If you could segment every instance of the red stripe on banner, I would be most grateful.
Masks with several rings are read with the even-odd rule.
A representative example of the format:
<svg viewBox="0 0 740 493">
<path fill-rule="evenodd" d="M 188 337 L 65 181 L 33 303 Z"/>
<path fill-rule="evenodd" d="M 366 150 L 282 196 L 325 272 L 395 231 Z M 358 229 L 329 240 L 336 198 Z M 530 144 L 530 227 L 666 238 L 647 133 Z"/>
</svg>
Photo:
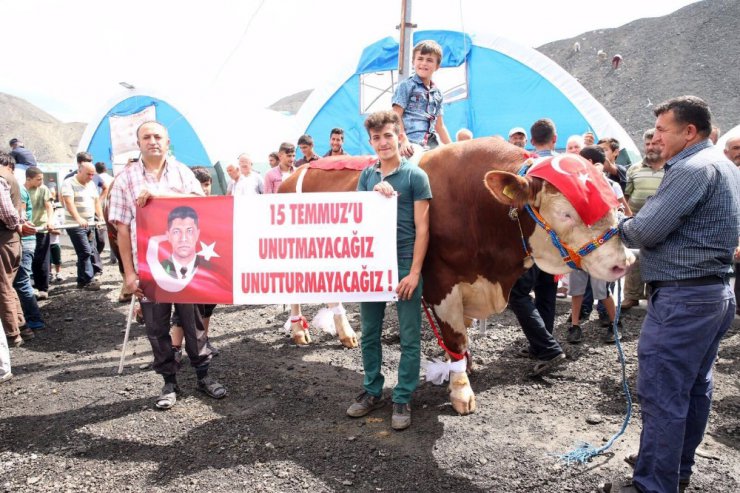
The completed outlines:
<svg viewBox="0 0 740 493">
<path fill-rule="evenodd" d="M 347 169 L 360 171 L 375 163 L 378 160 L 377 156 L 349 156 L 343 155 L 341 156 L 335 156 L 325 157 L 308 163 L 308 167 L 312 169 L 335 170 Z"/>
</svg>

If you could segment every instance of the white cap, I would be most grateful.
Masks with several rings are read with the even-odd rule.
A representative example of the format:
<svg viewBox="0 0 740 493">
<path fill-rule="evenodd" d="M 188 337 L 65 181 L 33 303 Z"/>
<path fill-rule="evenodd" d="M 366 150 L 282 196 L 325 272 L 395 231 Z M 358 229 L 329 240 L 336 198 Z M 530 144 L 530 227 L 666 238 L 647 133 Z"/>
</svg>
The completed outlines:
<svg viewBox="0 0 740 493">
<path fill-rule="evenodd" d="M 524 135 L 526 139 L 527 137 L 527 133 L 524 128 L 520 127 L 514 127 L 509 131 L 508 136 L 510 137 L 515 134 L 520 133 Z"/>
</svg>

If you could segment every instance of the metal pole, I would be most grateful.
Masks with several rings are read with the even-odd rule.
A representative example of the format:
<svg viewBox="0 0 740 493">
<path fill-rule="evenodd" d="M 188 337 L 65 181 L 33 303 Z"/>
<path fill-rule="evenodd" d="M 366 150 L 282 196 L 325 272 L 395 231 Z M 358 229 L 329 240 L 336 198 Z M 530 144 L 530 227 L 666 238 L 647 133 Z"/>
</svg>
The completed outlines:
<svg viewBox="0 0 740 493">
<path fill-rule="evenodd" d="M 413 28 L 418 27 L 411 23 L 412 7 L 412 0 L 401 0 L 401 22 L 399 26 L 399 58 L 398 62 L 399 80 L 410 76 L 411 68 L 411 62 L 410 58 L 412 51 L 411 43 Z"/>
<path fill-rule="evenodd" d="M 134 308 L 136 300 L 136 295 L 132 296 L 132 297 L 128 312 L 126 327 L 124 338 L 121 351 L 121 356 L 118 371 L 118 375 L 122 375 L 124 363 L 126 353 L 126 349 L 129 337 L 130 329 L 132 323 Z"/>
</svg>

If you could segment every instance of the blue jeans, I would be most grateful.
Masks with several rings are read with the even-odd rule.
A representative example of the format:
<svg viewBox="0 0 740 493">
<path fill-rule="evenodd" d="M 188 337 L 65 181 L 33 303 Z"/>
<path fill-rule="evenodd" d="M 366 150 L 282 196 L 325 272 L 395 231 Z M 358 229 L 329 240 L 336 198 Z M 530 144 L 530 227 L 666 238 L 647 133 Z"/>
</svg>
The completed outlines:
<svg viewBox="0 0 740 493">
<path fill-rule="evenodd" d="M 552 275 L 541 271 L 537 266 L 533 266 L 520 277 L 512 288 L 509 298 L 509 306 L 516 316 L 529 343 L 529 351 L 535 358 L 547 361 L 562 353 L 562 349 L 553 336 L 557 289 L 557 285 Z M 535 300 L 529 295 L 533 289 L 535 293 Z"/>
<path fill-rule="evenodd" d="M 84 228 L 78 227 L 68 229 L 67 231 L 75 250 L 77 257 L 77 282 L 78 286 L 83 286 L 89 283 L 93 280 L 94 274 L 93 263 L 96 252 L 94 236 L 90 228 Z"/>
<path fill-rule="evenodd" d="M 642 328 L 638 346 L 638 370 L 637 393 L 641 406 L 643 425 L 638 458 L 634 472 L 634 481 L 643 493 L 677 492 L 679 479 L 688 479 L 691 475 L 695 451 L 702 440 L 710 410 L 713 387 L 712 367 L 717 355 L 720 341 L 730 326 L 735 314 L 735 302 L 733 292 L 727 283 L 703 286 L 665 287 L 654 290 L 649 297 L 647 314 Z"/>
<path fill-rule="evenodd" d="M 13 286 L 17 292 L 25 319 L 27 327 L 33 329 L 40 329 L 44 327 L 40 312 L 31 282 L 31 277 L 32 263 L 34 256 L 35 246 L 35 241 L 22 241 L 22 247 L 21 262 L 13 282 Z"/>
</svg>

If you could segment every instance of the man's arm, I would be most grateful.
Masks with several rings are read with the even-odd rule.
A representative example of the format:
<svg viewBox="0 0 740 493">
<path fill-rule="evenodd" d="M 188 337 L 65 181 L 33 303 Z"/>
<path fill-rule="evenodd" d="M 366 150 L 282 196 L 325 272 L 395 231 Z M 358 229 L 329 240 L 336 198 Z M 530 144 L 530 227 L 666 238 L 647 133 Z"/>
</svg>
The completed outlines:
<svg viewBox="0 0 740 493">
<path fill-rule="evenodd" d="M 0 220 L 8 229 L 20 231 L 18 228 L 22 222 L 18 211 L 13 205 L 10 194 L 10 187 L 6 180 L 0 177 Z"/>
<path fill-rule="evenodd" d="M 419 200 L 414 202 L 414 221 L 416 230 L 415 235 L 412 263 L 409 274 L 400 281 L 396 290 L 401 300 L 410 299 L 419 283 L 423 263 L 427 250 L 429 239 L 429 200 Z"/>
<path fill-rule="evenodd" d="M 138 288 L 138 276 L 135 269 L 134 264 L 131 238 L 130 225 L 116 221 L 117 234 L 119 251 L 124 271 L 124 284 L 126 292 L 130 293 L 134 293 L 139 297 L 143 296 L 143 292 Z"/>
<path fill-rule="evenodd" d="M 443 121 L 443 116 L 440 114 L 437 118 L 435 125 L 435 129 L 440 138 L 441 143 L 446 144 L 451 143 L 451 139 L 448 131 Z"/>
<path fill-rule="evenodd" d="M 101 227 L 105 224 L 104 219 L 101 198 L 96 196 L 95 201 L 95 207 L 96 215 L 100 224 L 97 226 Z M 104 192 L 105 193 L 107 192 L 107 188 Z"/>
<path fill-rule="evenodd" d="M 399 136 L 399 147 L 401 154 L 405 157 L 409 157 L 413 155 L 413 149 L 409 140 L 408 139 L 403 122 L 403 114 L 405 110 L 403 107 L 397 104 L 393 104 L 392 108 L 395 113 L 399 116 L 400 123 L 399 124 L 400 131 Z"/>
</svg>

